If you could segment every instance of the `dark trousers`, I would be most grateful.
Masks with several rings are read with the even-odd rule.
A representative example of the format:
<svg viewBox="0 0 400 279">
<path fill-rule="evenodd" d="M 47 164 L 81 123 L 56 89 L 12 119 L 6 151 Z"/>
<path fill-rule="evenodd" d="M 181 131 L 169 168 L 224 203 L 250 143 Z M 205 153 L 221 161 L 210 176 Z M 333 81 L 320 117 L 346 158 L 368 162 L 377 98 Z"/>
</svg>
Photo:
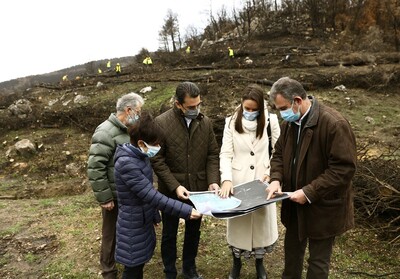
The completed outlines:
<svg viewBox="0 0 400 279">
<path fill-rule="evenodd" d="M 115 260 L 116 231 L 116 225 L 118 213 L 118 207 L 116 201 L 114 201 L 115 207 L 110 211 L 106 210 L 102 208 L 102 215 L 103 219 L 102 230 L 102 237 L 100 253 L 100 262 L 102 273 L 103 278 L 108 279 L 117 279 L 117 270 Z"/>
<path fill-rule="evenodd" d="M 302 277 L 303 264 L 306 246 L 308 241 L 309 249 L 309 254 L 307 275 L 306 279 L 327 279 L 329 274 L 330 260 L 335 237 L 332 237 L 324 239 L 310 239 L 299 240 L 297 216 L 296 214 L 292 214 L 291 222 L 286 229 L 284 244 L 285 256 L 285 266 L 282 279 L 301 279 Z"/>
<path fill-rule="evenodd" d="M 133 267 L 129 267 L 125 266 L 124 269 L 122 277 L 122 279 L 143 279 L 143 272 L 144 264 L 141 265 Z"/>
<path fill-rule="evenodd" d="M 176 278 L 177 274 L 176 264 L 177 252 L 177 233 L 179 222 L 179 218 L 174 216 L 169 215 L 162 212 L 162 219 L 163 225 L 161 247 L 161 253 L 164 266 L 164 271 L 167 278 Z M 201 218 L 196 220 L 185 220 L 185 229 L 182 260 L 182 267 L 184 271 L 188 271 L 196 267 L 195 261 L 197 254 L 200 237 Z"/>
</svg>

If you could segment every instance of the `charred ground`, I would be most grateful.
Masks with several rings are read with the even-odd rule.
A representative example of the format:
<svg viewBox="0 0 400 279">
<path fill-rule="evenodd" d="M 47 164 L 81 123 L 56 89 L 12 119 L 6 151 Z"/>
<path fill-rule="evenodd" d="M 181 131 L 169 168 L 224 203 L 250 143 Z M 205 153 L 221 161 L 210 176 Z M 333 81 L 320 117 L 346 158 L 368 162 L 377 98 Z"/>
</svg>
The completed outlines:
<svg viewBox="0 0 400 279">
<path fill-rule="evenodd" d="M 115 100 L 127 92 L 139 92 L 143 87 L 152 86 L 152 91 L 143 94 L 146 101 L 145 108 L 156 115 L 170 106 L 170 101 L 177 83 L 188 80 L 195 82 L 200 86 L 204 105 L 201 111 L 213 119 L 217 138 L 221 140 L 224 120 L 240 102 L 241 90 L 250 83 L 258 83 L 268 91 L 272 82 L 285 75 L 300 80 L 310 94 L 341 111 L 350 121 L 357 135 L 361 162 L 365 161 L 369 165 L 361 165 L 367 174 L 358 172 L 359 182 L 372 187 L 369 192 L 363 192 L 364 196 L 377 195 L 380 199 L 371 203 L 378 212 L 366 213 L 370 208 L 370 200 L 358 200 L 358 228 L 339 239 L 333 264 L 333 278 L 364 278 L 370 275 L 384 275 L 388 278 L 395 278 L 398 273 L 399 222 L 397 205 L 393 203 L 394 211 L 381 205 L 399 198 L 399 189 L 394 187 L 399 176 L 399 156 L 400 110 L 397 105 L 400 101 L 400 53 L 342 52 L 331 47 L 334 41 L 326 42 L 316 39 L 306 41 L 301 37 L 278 37 L 273 40 L 256 40 L 249 42 L 220 42 L 187 55 L 183 52 L 169 53 L 156 52 L 152 56 L 154 63 L 153 67 L 143 67 L 140 56 L 124 59 L 122 75 L 118 77 L 111 71 L 100 75 L 86 74 L 80 79 L 67 82 L 38 83 L 30 87 L 0 96 L 0 170 L 1 192 L 0 199 L 0 277 L 5 278 L 97 278 L 100 228 L 100 211 L 92 195 L 86 176 L 86 164 L 90 138 L 96 126 L 115 110 Z M 224 238 L 225 224 L 211 219 L 205 219 L 198 269 L 208 278 L 222 277 L 229 272 L 224 260 L 229 257 Z M 25 158 L 12 150 L 16 141 L 26 138 L 35 144 L 37 152 Z M 24 118 L 17 114 L 12 116 L 7 108 L 20 98 L 30 102 L 31 110 Z M 281 270 L 282 246 L 280 242 L 276 252 L 277 261 L 267 258 L 271 278 L 277 278 Z M 161 261 L 157 250 L 154 260 L 146 267 L 147 278 L 159 278 Z M 394 231 L 383 237 L 375 225 L 372 230 L 365 227 L 365 220 Z M 228 44 L 235 47 L 235 59 L 228 59 L 226 48 Z M 252 263 L 247 263 L 245 269 L 251 279 Z M 285 63 L 280 60 L 289 53 L 291 59 Z M 333 90 L 337 85 L 345 85 L 345 90 Z M 390 171 L 379 173 L 379 168 Z"/>
</svg>

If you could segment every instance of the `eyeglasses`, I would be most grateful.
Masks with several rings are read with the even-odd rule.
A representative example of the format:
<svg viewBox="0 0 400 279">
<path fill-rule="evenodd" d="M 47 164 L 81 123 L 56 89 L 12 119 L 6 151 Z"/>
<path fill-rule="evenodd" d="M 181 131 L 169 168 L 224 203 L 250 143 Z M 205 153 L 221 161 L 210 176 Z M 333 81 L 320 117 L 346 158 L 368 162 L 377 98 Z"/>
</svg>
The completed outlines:
<svg viewBox="0 0 400 279">
<path fill-rule="evenodd" d="M 129 107 L 131 110 L 135 115 L 139 115 L 140 117 L 141 113 L 141 110 L 134 109 L 130 107 Z"/>
<path fill-rule="evenodd" d="M 201 101 L 200 103 L 194 106 L 186 106 L 183 104 L 181 104 L 184 109 L 187 110 L 194 110 L 200 108 L 200 107 L 202 103 Z"/>
</svg>

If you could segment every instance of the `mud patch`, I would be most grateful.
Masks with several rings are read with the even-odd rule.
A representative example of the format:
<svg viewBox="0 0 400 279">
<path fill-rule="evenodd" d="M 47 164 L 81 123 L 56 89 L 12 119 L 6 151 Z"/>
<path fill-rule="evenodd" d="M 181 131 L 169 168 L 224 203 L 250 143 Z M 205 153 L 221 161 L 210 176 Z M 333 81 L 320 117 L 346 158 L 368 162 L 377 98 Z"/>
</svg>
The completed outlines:
<svg viewBox="0 0 400 279">
<path fill-rule="evenodd" d="M 0 238 L 0 278 L 39 278 L 40 271 L 44 269 L 52 255 L 56 252 L 59 246 L 59 242 L 55 235 L 48 235 L 12 236 L 8 235 Z"/>
<path fill-rule="evenodd" d="M 53 182 L 45 180 L 41 182 L 34 180 L 24 181 L 22 186 L 20 180 L 0 177 L 0 182 L 3 184 L 0 188 L 2 190 L 2 194 L 0 194 L 0 200 L 32 199 L 38 199 L 68 196 L 78 195 L 90 190 L 90 186 L 87 180 L 83 180 L 80 178 L 69 178 L 62 181 Z"/>
</svg>

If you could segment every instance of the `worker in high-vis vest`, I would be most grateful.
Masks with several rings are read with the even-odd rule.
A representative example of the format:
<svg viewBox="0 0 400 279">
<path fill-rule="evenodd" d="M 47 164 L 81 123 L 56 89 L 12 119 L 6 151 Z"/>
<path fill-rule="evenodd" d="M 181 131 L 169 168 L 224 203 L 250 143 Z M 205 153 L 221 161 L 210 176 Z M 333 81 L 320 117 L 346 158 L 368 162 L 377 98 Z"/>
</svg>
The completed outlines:
<svg viewBox="0 0 400 279">
<path fill-rule="evenodd" d="M 115 71 L 117 75 L 118 76 L 121 72 L 121 68 L 120 63 L 117 63 L 115 67 Z"/>
<path fill-rule="evenodd" d="M 98 70 L 98 74 L 102 74 L 102 71 L 99 67 Z"/>
<path fill-rule="evenodd" d="M 191 53 L 191 49 L 189 45 L 186 49 L 186 53 L 189 54 Z"/>
<path fill-rule="evenodd" d="M 146 65 L 152 65 L 152 58 L 151 60 L 150 56 L 148 56 L 143 60 L 143 64 Z"/>
<path fill-rule="evenodd" d="M 107 68 L 108 70 L 111 69 L 111 62 L 109 59 L 107 63 Z"/>
<path fill-rule="evenodd" d="M 68 75 L 65 75 L 62 77 L 62 81 L 68 81 Z"/>
<path fill-rule="evenodd" d="M 228 46 L 229 59 L 230 58 L 234 58 L 234 50 L 230 47 Z"/>
</svg>

